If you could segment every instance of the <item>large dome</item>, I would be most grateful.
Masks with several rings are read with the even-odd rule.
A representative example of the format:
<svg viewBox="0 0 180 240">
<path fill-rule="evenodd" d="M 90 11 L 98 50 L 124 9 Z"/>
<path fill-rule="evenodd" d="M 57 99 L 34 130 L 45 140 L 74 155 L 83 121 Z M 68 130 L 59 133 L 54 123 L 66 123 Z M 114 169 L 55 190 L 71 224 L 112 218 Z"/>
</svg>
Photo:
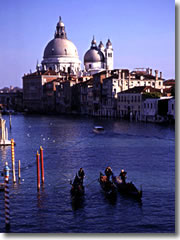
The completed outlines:
<svg viewBox="0 0 180 240">
<path fill-rule="evenodd" d="M 84 56 L 84 63 L 90 62 L 94 63 L 92 62 L 104 62 L 104 57 L 103 53 L 99 50 L 94 48 L 92 50 L 92 48 L 88 50 Z"/>
<path fill-rule="evenodd" d="M 62 38 L 55 38 L 49 42 L 46 47 L 44 51 L 44 58 L 62 57 L 71 57 L 78 58 L 78 54 L 77 49 L 73 43 L 70 40 Z"/>
</svg>

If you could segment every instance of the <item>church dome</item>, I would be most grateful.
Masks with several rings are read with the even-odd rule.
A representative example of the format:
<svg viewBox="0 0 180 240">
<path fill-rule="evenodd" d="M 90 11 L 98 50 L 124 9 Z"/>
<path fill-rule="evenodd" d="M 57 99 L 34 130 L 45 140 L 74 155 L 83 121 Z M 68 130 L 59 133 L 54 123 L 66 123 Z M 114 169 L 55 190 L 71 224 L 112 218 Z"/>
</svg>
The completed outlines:
<svg viewBox="0 0 180 240">
<path fill-rule="evenodd" d="M 62 38 L 55 38 L 49 42 L 46 47 L 44 51 L 44 58 L 62 57 L 71 57 L 78 58 L 78 54 L 77 49 L 73 43 L 70 40 Z"/>
<path fill-rule="evenodd" d="M 91 63 L 100 62 L 104 62 L 104 56 L 102 52 L 97 48 L 96 41 L 93 35 L 93 39 L 91 43 L 91 48 L 85 53 L 84 58 L 84 63 L 91 62 Z"/>
<path fill-rule="evenodd" d="M 89 62 L 104 62 L 104 56 L 102 52 L 100 50 L 96 49 L 90 49 L 85 53 L 84 58 L 84 63 Z"/>
</svg>

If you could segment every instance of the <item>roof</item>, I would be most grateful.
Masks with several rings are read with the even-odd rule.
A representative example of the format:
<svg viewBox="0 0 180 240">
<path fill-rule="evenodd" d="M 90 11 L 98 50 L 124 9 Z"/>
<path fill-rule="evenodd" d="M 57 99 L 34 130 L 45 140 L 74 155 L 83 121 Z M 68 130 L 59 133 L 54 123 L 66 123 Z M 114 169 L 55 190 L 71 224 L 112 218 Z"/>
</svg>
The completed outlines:
<svg viewBox="0 0 180 240">
<path fill-rule="evenodd" d="M 88 62 L 92 63 L 97 62 L 104 62 L 104 57 L 103 53 L 98 49 L 92 48 L 90 49 L 85 53 L 84 58 L 84 63 Z"/>
<path fill-rule="evenodd" d="M 175 85 L 175 80 L 174 79 L 170 79 L 163 82 L 164 87 L 165 86 L 171 86 Z"/>
<path fill-rule="evenodd" d="M 156 89 L 149 86 L 140 86 L 138 87 L 130 88 L 130 89 L 120 92 L 120 94 L 124 94 L 133 93 L 140 94 L 147 91 L 149 88 L 150 92 L 160 92 L 160 89 Z"/>
<path fill-rule="evenodd" d="M 71 57 L 78 58 L 78 52 L 76 47 L 70 40 L 61 38 L 56 38 L 52 40 L 51 40 L 47 45 L 44 51 L 44 58 L 62 57 Z"/>
</svg>

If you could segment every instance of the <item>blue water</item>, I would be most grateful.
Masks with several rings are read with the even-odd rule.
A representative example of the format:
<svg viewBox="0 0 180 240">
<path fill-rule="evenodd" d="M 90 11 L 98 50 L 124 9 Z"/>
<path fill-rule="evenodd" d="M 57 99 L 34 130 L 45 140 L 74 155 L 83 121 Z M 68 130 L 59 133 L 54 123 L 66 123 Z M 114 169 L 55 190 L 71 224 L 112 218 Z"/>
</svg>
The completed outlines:
<svg viewBox="0 0 180 240">
<path fill-rule="evenodd" d="M 15 149 L 16 169 L 18 160 L 21 160 L 22 169 L 21 173 L 22 177 L 21 182 L 13 185 L 10 176 L 10 201 L 11 223 L 10 232 L 19 232 L 30 233 L 34 232 L 71 233 L 171 233 L 175 232 L 175 131 L 173 125 L 164 125 L 129 122 L 120 120 L 84 118 L 80 117 L 38 116 L 12 115 L 12 128 L 9 132 L 9 139 L 14 138 L 16 145 Z M 115 175 L 120 173 L 121 168 L 127 170 L 128 181 L 133 181 L 138 189 L 142 183 L 143 192 L 142 203 L 119 194 L 115 202 L 109 200 L 104 194 L 98 182 L 99 172 L 104 170 L 107 166 L 111 166 Z M 84 199 L 76 207 L 72 202 L 70 194 L 70 186 L 69 181 L 73 178 L 80 167 L 84 168 L 86 176 L 84 181 L 85 189 Z M 45 184 L 38 194 L 36 179 L 36 153 L 41 145 L 44 150 Z M 11 166 L 11 147 L 0 147 L 0 170 L 7 160 Z M 4 193 L 0 191 L 0 232 L 5 232 L 4 215 Z M 92 130 L 94 125 L 102 125 L 105 129 L 105 134 L 95 134 Z M 7 121 L 7 128 L 9 125 L 8 116 L 4 116 Z"/>
</svg>

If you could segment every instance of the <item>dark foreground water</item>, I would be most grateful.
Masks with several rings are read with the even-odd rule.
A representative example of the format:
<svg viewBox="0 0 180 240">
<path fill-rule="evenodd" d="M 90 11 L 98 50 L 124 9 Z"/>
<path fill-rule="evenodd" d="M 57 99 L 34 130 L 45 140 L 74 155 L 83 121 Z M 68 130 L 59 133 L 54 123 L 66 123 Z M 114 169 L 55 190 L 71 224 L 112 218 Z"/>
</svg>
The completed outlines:
<svg viewBox="0 0 180 240">
<path fill-rule="evenodd" d="M 22 170 L 22 179 L 20 184 L 13 185 L 10 180 L 10 197 L 11 225 L 10 232 L 54 232 L 65 233 L 70 232 L 79 233 L 150 233 L 167 232 L 171 233 L 175 231 L 175 134 L 174 127 L 154 124 L 137 123 L 118 120 L 92 119 L 75 117 L 41 116 L 33 116 L 13 115 L 12 120 L 12 128 L 9 132 L 9 139 L 14 137 L 16 144 L 15 150 L 16 168 L 18 160 L 21 160 Z M 142 203 L 118 194 L 117 200 L 113 202 L 106 198 L 98 182 L 99 172 L 104 170 L 109 164 L 112 168 L 114 173 L 118 175 L 122 167 L 128 172 L 128 180 L 133 181 L 139 189 L 142 183 L 143 191 Z M 80 167 L 84 168 L 86 174 L 85 183 L 85 198 L 78 206 L 74 206 L 71 201 L 69 180 L 73 178 Z M 42 145 L 44 149 L 45 181 L 44 188 L 37 194 L 36 175 L 36 153 Z M 2 169 L 7 160 L 11 167 L 11 154 L 10 147 L 0 147 L 0 168 Z M 4 193 L 0 191 L 0 232 L 5 232 L 4 215 Z M 92 132 L 93 125 L 103 125 L 106 133 L 98 135 Z M 8 116 L 4 116 L 7 121 L 7 126 L 9 126 Z"/>
</svg>

